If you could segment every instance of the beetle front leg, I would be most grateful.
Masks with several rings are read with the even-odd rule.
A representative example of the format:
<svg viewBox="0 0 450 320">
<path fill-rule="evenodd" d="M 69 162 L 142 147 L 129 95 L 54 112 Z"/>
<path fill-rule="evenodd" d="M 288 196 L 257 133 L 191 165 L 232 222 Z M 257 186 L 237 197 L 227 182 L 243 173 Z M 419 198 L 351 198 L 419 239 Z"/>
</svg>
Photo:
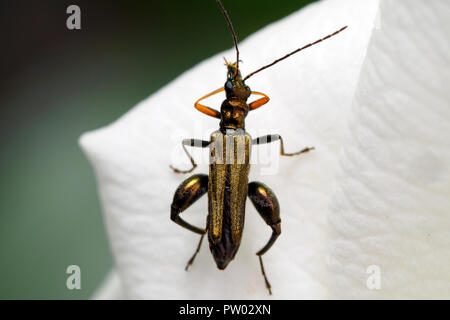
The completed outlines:
<svg viewBox="0 0 450 320">
<path fill-rule="evenodd" d="M 204 174 L 196 174 L 183 181 L 179 186 L 175 192 L 171 206 L 171 220 L 183 227 L 191 231 L 201 235 L 200 241 L 194 254 L 188 262 L 185 269 L 187 270 L 189 266 L 193 263 L 196 256 L 200 249 L 203 238 L 206 231 L 205 229 L 194 226 L 180 217 L 179 214 L 184 211 L 203 195 L 208 191 L 208 176 Z"/>
<path fill-rule="evenodd" d="M 199 111 L 209 116 L 214 117 L 219 119 L 222 117 L 221 116 L 220 112 L 212 108 L 211 108 L 199 103 L 201 101 L 207 98 L 220 92 L 224 91 L 224 87 L 222 87 L 202 97 L 195 102 L 194 107 Z"/>
<path fill-rule="evenodd" d="M 274 135 L 268 135 L 260 137 L 257 138 L 252 140 L 252 145 L 257 145 L 269 143 L 274 142 L 279 140 L 280 142 L 280 155 L 285 156 L 292 156 L 297 155 L 308 152 L 315 149 L 314 147 L 307 147 L 297 152 L 291 153 L 286 153 L 284 150 L 284 145 L 283 140 L 281 136 L 277 134 L 272 134 Z"/>
<path fill-rule="evenodd" d="M 255 94 L 258 95 L 263 96 L 263 97 L 250 103 L 249 106 L 249 110 L 254 110 L 262 106 L 268 102 L 269 102 L 270 99 L 266 94 L 258 92 L 252 91 L 251 90 L 251 94 Z"/>
<path fill-rule="evenodd" d="M 272 236 L 264 247 L 256 253 L 258 255 L 262 273 L 264 277 L 267 289 L 269 290 L 269 294 L 271 294 L 271 286 L 266 276 L 261 256 L 269 250 L 281 233 L 281 223 L 279 205 L 277 198 L 270 188 L 261 182 L 252 182 L 248 184 L 248 196 L 258 212 L 264 220 L 268 226 L 270 226 L 272 230 Z"/>
</svg>

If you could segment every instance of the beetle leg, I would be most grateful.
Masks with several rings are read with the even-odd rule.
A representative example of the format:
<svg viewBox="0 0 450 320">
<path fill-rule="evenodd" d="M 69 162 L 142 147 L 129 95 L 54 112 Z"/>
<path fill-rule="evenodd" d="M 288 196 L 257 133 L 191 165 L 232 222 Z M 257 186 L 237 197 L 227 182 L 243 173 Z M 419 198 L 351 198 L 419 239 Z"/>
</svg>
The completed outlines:
<svg viewBox="0 0 450 320">
<path fill-rule="evenodd" d="M 194 107 L 199 111 L 209 116 L 211 116 L 219 119 L 222 117 L 221 116 L 220 112 L 212 108 L 206 106 L 199 103 L 200 101 L 209 97 L 220 92 L 224 91 L 224 87 L 222 87 L 202 97 L 195 102 Z"/>
<path fill-rule="evenodd" d="M 267 103 L 270 99 L 266 94 L 258 92 L 252 91 L 251 90 L 251 94 L 259 95 L 263 96 L 263 97 L 254 101 L 249 104 L 249 110 L 254 110 L 258 108 Z"/>
<path fill-rule="evenodd" d="M 277 198 L 270 188 L 261 182 L 252 182 L 248 184 L 248 196 L 258 212 L 266 223 L 272 230 L 272 234 L 266 245 L 256 253 L 259 258 L 262 273 L 265 280 L 266 286 L 271 295 L 271 286 L 265 273 L 261 256 L 269 250 L 281 233 L 281 223 L 279 205 Z"/>
<path fill-rule="evenodd" d="M 280 142 L 280 155 L 285 156 L 292 156 L 297 155 L 308 152 L 315 149 L 314 147 L 307 147 L 297 152 L 291 153 L 286 153 L 284 150 L 284 145 L 283 140 L 281 136 L 277 134 L 272 134 L 274 135 L 268 135 L 260 137 L 257 138 L 252 140 L 252 145 L 257 145 L 269 143 L 274 142 L 279 140 Z"/>
<path fill-rule="evenodd" d="M 186 267 L 186 271 L 193 262 L 200 249 L 203 238 L 206 230 L 192 225 L 181 218 L 180 218 L 179 214 L 184 211 L 203 195 L 208 191 L 208 176 L 204 174 L 197 174 L 188 178 L 181 183 L 175 192 L 171 206 L 171 220 L 183 227 L 191 231 L 201 235 L 200 241 L 194 254 L 188 262 Z"/>
<path fill-rule="evenodd" d="M 194 261 L 197 254 L 199 253 L 204 236 L 204 234 L 202 234 L 199 241 L 198 245 L 195 252 L 186 265 L 185 270 L 187 271 L 189 267 L 190 266 L 192 265 Z"/>
<path fill-rule="evenodd" d="M 190 154 L 185 147 L 185 146 L 198 147 L 204 148 L 208 146 L 211 142 L 197 139 L 184 139 L 182 142 L 182 146 L 186 154 L 189 158 L 191 162 L 192 166 L 192 168 L 188 170 L 180 170 L 170 165 L 170 167 L 174 172 L 179 173 L 189 173 L 193 171 L 197 166 L 194 159 L 193 158 Z"/>
</svg>

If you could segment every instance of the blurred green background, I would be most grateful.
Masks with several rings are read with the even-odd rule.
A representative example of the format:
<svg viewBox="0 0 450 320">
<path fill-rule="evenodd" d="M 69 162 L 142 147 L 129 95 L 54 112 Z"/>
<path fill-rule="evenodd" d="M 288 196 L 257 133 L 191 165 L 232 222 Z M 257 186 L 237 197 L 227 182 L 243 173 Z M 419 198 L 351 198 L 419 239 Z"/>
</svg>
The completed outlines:
<svg viewBox="0 0 450 320">
<path fill-rule="evenodd" d="M 213 54 L 232 47 L 232 40 L 226 24 L 214 0 L 170 1 L 127 1 L 1 0 L 0 5 L 0 32 L 2 47 L 0 54 L 1 155 L 0 208 L 0 299 L 88 299 L 101 282 L 113 264 L 105 232 L 92 169 L 76 143 L 81 133 L 107 125 L 187 69 Z M 312 1 L 234 0 L 223 0 L 240 40 L 258 29 L 295 11 Z M 76 3 L 81 9 L 82 30 L 71 31 L 66 28 L 66 7 Z M 72 263 L 81 267 L 81 290 L 67 290 L 65 269 Z"/>
</svg>

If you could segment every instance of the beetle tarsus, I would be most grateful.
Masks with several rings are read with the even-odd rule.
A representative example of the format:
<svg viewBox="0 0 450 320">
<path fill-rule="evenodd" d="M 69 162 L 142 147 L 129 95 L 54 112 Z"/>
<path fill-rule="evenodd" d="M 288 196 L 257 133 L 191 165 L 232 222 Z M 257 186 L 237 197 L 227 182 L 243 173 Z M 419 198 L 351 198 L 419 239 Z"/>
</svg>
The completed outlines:
<svg viewBox="0 0 450 320">
<path fill-rule="evenodd" d="M 181 170 L 176 168 L 171 165 L 168 166 L 176 173 L 183 174 L 190 173 L 195 170 L 196 166 L 197 167 L 196 163 L 191 169 L 187 170 Z"/>
<path fill-rule="evenodd" d="M 293 153 L 286 153 L 285 154 L 284 149 L 282 153 L 280 153 L 281 155 L 286 156 L 292 156 L 299 155 L 303 153 L 309 152 L 310 151 L 315 150 L 315 147 L 305 147 L 305 148 L 297 152 Z"/>
<path fill-rule="evenodd" d="M 202 234 L 199 242 L 195 252 L 188 262 L 185 268 L 185 271 L 188 271 L 188 269 L 193 263 L 197 254 L 199 253 L 204 236 L 204 234 Z"/>
<path fill-rule="evenodd" d="M 272 295 L 271 286 L 269 282 L 265 273 L 264 267 L 263 264 L 261 255 L 258 255 L 261 268 L 262 274 L 263 275 L 265 282 L 267 290 L 268 288 L 269 294 L 270 295 Z"/>
</svg>

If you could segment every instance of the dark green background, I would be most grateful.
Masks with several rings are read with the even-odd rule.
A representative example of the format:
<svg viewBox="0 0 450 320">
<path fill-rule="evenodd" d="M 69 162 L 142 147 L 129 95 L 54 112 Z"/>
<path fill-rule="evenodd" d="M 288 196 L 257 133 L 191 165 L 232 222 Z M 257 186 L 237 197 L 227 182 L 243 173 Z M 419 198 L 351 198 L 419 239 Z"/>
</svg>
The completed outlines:
<svg viewBox="0 0 450 320">
<path fill-rule="evenodd" d="M 106 237 L 92 169 L 79 148 L 77 140 L 81 133 L 109 124 L 130 108 L 187 69 L 206 58 L 232 46 L 231 35 L 214 0 L 172 1 L 122 1 L 2 0 L 0 6 L 0 33 L 2 45 L 0 52 L 1 157 L 0 162 L 0 299 L 60 299 L 89 298 L 113 264 Z M 239 38 L 244 38 L 258 29 L 295 11 L 312 1 L 234 0 L 222 0 L 230 15 Z M 80 5 L 82 14 L 82 31 L 70 31 L 66 29 L 66 7 L 71 4 Z M 82 274 L 82 290 L 68 290 L 65 285 L 67 276 L 65 269 L 72 264 L 80 265 Z"/>
</svg>

